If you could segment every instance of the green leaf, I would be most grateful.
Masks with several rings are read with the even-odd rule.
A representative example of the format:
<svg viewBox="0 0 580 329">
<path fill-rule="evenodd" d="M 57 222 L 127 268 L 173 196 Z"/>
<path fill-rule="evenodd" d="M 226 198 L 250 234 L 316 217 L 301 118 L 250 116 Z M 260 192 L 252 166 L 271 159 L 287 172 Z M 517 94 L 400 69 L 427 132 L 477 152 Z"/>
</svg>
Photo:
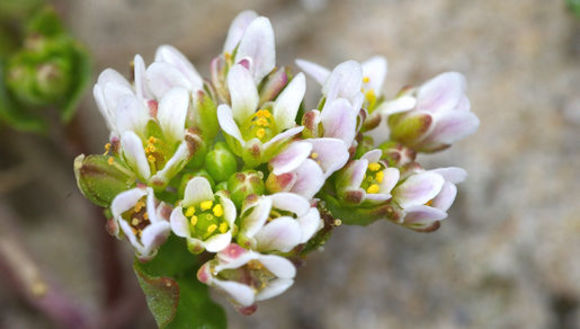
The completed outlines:
<svg viewBox="0 0 580 329">
<path fill-rule="evenodd" d="M 566 2 L 570 10 L 575 13 L 576 16 L 580 18 L 580 0 L 566 0 Z"/>
<path fill-rule="evenodd" d="M 225 313 L 221 307 L 210 299 L 208 287 L 197 280 L 196 273 L 200 262 L 197 256 L 192 255 L 187 249 L 185 240 L 172 235 L 160 249 L 157 256 L 151 261 L 147 263 L 140 263 L 136 260 L 134 264 L 134 269 L 140 284 L 146 296 L 147 303 L 159 327 L 163 329 L 223 329 L 227 328 Z"/>
</svg>

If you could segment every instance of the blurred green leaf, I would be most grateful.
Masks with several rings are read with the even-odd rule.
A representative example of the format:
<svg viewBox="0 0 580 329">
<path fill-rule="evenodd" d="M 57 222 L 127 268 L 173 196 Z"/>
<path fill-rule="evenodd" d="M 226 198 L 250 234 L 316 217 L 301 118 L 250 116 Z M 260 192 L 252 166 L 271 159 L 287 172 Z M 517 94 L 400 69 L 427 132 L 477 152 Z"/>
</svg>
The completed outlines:
<svg viewBox="0 0 580 329">
<path fill-rule="evenodd" d="M 580 0 L 566 0 L 566 2 L 571 11 L 572 11 L 575 13 L 577 17 L 580 17 Z"/>
</svg>

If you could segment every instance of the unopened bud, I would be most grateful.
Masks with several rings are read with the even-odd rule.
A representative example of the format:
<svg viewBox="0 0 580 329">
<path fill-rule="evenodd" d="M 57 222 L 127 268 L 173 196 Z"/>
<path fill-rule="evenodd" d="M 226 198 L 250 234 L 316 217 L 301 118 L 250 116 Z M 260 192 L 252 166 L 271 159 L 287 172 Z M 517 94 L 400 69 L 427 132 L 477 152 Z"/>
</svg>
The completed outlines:
<svg viewBox="0 0 580 329">
<path fill-rule="evenodd" d="M 244 201 L 248 196 L 253 194 L 260 195 L 264 194 L 265 190 L 263 179 L 263 175 L 261 171 L 247 170 L 249 171 L 240 172 L 233 174 L 228 181 L 228 185 L 231 196 L 232 201 L 237 205 L 235 206 L 241 207 Z"/>
<path fill-rule="evenodd" d="M 273 101 L 284 88 L 287 84 L 289 79 L 288 69 L 285 67 L 281 67 L 283 68 L 277 69 L 268 75 L 265 79 L 262 87 L 260 91 L 260 105 L 261 105 L 269 101 Z"/>
<path fill-rule="evenodd" d="M 399 114 L 389 117 L 388 123 L 391 130 L 391 138 L 408 146 L 411 146 L 419 142 L 426 134 L 432 126 L 433 120 L 431 114 L 424 112 L 420 113 L 404 114 Z"/>
<path fill-rule="evenodd" d="M 221 182 L 226 180 L 237 171 L 237 160 L 233 154 L 223 142 L 218 142 L 212 150 L 208 152 L 205 158 L 205 167 L 210 175 L 218 182 Z"/>
</svg>

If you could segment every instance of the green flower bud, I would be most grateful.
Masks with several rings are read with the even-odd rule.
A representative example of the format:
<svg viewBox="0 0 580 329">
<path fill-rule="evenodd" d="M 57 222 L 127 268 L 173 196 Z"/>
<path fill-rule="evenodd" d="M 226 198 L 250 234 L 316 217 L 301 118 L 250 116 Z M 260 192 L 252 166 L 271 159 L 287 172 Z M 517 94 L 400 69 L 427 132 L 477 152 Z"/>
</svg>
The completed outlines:
<svg viewBox="0 0 580 329">
<path fill-rule="evenodd" d="M 382 160 L 386 161 L 389 167 L 401 167 L 405 165 L 414 161 L 416 157 L 416 152 L 413 150 L 399 143 L 392 141 L 387 141 L 377 147 L 383 151 Z"/>
<path fill-rule="evenodd" d="M 391 138 L 408 146 L 411 146 L 421 140 L 429 130 L 433 122 L 432 116 L 428 113 L 422 112 L 424 113 L 410 114 L 405 113 L 391 116 L 388 121 L 389 126 L 391 129 Z"/>
<path fill-rule="evenodd" d="M 201 90 L 194 94 L 194 101 L 195 111 L 190 111 L 190 117 L 188 121 L 192 123 L 192 125 L 199 129 L 205 140 L 213 140 L 219 131 L 219 124 L 217 118 L 217 106 L 209 94 Z"/>
<path fill-rule="evenodd" d="M 205 158 L 205 167 L 208 172 L 217 182 L 221 182 L 227 180 L 231 176 L 237 171 L 237 160 L 233 154 L 223 142 L 218 142 L 210 152 L 208 152 Z"/>
<path fill-rule="evenodd" d="M 114 157 L 105 155 L 92 155 L 86 156 L 82 154 L 74 160 L 74 171 L 78 186 L 83 195 L 92 202 L 103 207 L 108 207 L 114 198 L 120 193 L 131 188 L 135 185 L 136 178 L 133 173 Z"/>
<path fill-rule="evenodd" d="M 261 86 L 259 94 L 260 94 L 260 100 L 259 102 L 260 106 L 269 101 L 273 101 L 284 88 L 287 84 L 290 77 L 289 69 L 285 67 L 279 68 L 281 69 L 276 69 L 267 76 Z"/>
<path fill-rule="evenodd" d="M 228 181 L 228 185 L 232 200 L 240 209 L 244 201 L 248 196 L 253 194 L 260 195 L 264 194 L 265 190 L 263 179 L 263 175 L 261 171 L 247 170 L 249 171 L 239 172 L 234 174 L 230 177 Z"/>
</svg>

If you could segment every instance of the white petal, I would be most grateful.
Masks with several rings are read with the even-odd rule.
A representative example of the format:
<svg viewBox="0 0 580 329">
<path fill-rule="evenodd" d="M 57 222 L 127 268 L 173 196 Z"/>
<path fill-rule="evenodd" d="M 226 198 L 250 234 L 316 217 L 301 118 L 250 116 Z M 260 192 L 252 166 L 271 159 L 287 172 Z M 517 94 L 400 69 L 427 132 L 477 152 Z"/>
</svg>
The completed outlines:
<svg viewBox="0 0 580 329">
<path fill-rule="evenodd" d="M 210 184 L 206 178 L 199 176 L 193 178 L 187 183 L 184 195 L 183 206 L 186 207 L 197 204 L 203 201 L 212 200 L 214 199 L 214 195 Z"/>
<path fill-rule="evenodd" d="M 223 52 L 227 52 L 232 53 L 235 48 L 240 41 L 246 29 L 252 21 L 258 17 L 255 11 L 250 10 L 246 10 L 237 15 L 231 24 L 223 48 Z"/>
<path fill-rule="evenodd" d="M 100 73 L 98 78 L 97 80 L 97 84 L 102 85 L 106 84 L 111 82 L 123 85 L 128 88 L 131 88 L 131 85 L 120 73 L 113 69 L 109 68 L 107 68 L 102 72 Z"/>
<path fill-rule="evenodd" d="M 233 115 L 235 119 L 239 124 L 243 124 L 256 110 L 259 102 L 259 98 L 257 88 L 249 71 L 244 66 L 237 64 L 232 67 L 229 72 L 227 77 L 229 92 L 230 92 L 232 109 Z"/>
<path fill-rule="evenodd" d="M 379 161 L 381 156 L 382 156 L 382 151 L 378 149 L 374 149 L 365 153 L 361 158 L 361 159 L 365 159 L 368 160 L 369 163 L 377 162 Z"/>
<path fill-rule="evenodd" d="M 258 243 L 258 250 L 266 252 L 278 250 L 276 251 L 288 252 L 300 243 L 301 235 L 301 230 L 297 221 L 290 217 L 279 217 L 266 224 L 255 236 Z"/>
<path fill-rule="evenodd" d="M 308 212 L 310 208 L 310 204 L 308 200 L 298 194 L 285 192 L 279 192 L 281 193 L 276 193 L 269 196 L 272 200 L 272 207 L 281 210 L 291 212 L 299 216 L 303 216 Z"/>
<path fill-rule="evenodd" d="M 225 292 L 236 302 L 242 306 L 250 306 L 254 304 L 255 298 L 255 294 L 253 289 L 246 285 L 237 282 L 231 281 L 213 280 L 211 284 Z"/>
<path fill-rule="evenodd" d="M 445 72 L 428 81 L 419 88 L 417 98 L 418 98 L 417 109 L 431 112 L 433 113 L 447 111 L 453 109 L 460 101 L 464 95 L 466 82 L 464 77 L 462 74 L 455 72 Z"/>
<path fill-rule="evenodd" d="M 237 214 L 236 208 L 233 202 L 228 198 L 222 195 L 221 199 L 221 203 L 223 207 L 224 213 L 224 218 L 230 227 L 234 224 L 235 220 L 236 220 Z"/>
<path fill-rule="evenodd" d="M 152 224 L 148 225 L 142 232 L 141 238 L 141 242 L 144 248 L 143 252 L 144 256 L 150 256 L 152 251 L 158 248 L 162 243 L 166 241 L 171 231 L 169 223 L 165 221 Z"/>
<path fill-rule="evenodd" d="M 300 243 L 305 243 L 317 232 L 323 227 L 323 223 L 320 217 L 319 211 L 313 207 L 308 211 L 308 213 L 302 216 L 297 219 L 299 223 L 301 230 L 301 236 Z"/>
<path fill-rule="evenodd" d="M 310 155 L 312 148 L 312 144 L 305 142 L 293 142 L 269 162 L 273 169 L 272 173 L 275 175 L 280 175 L 291 171 L 295 169 Z"/>
<path fill-rule="evenodd" d="M 218 234 L 205 241 L 204 242 L 203 244 L 205 248 L 208 252 L 218 252 L 224 249 L 230 244 L 232 237 L 231 229 L 230 227 L 230 231 L 227 232 L 222 234 Z"/>
<path fill-rule="evenodd" d="M 318 84 L 323 85 L 330 75 L 331 71 L 324 67 L 312 62 L 300 59 L 296 59 L 295 62 L 299 68 L 317 82 Z"/>
<path fill-rule="evenodd" d="M 190 237 L 190 232 L 188 219 L 183 215 L 183 207 L 179 206 L 172 210 L 170 217 L 170 223 L 173 233 L 180 237 Z"/>
<path fill-rule="evenodd" d="M 393 114 L 407 111 L 412 109 L 417 105 L 417 100 L 415 97 L 408 95 L 402 96 L 390 101 L 383 102 L 375 111 L 384 115 L 389 115 Z"/>
<path fill-rule="evenodd" d="M 169 45 L 162 45 L 157 49 L 156 54 L 155 60 L 171 64 L 179 70 L 190 82 L 192 87 L 192 91 L 202 89 L 203 85 L 203 81 L 201 77 L 191 62 L 187 58 L 187 57 L 174 47 Z"/>
<path fill-rule="evenodd" d="M 310 159 L 306 159 L 302 165 L 296 169 L 295 173 L 297 174 L 297 180 L 291 190 L 291 192 L 298 194 L 308 199 L 312 198 L 322 187 L 325 181 L 324 173 L 320 167 L 317 163 Z"/>
<path fill-rule="evenodd" d="M 430 172 L 424 172 L 419 174 L 413 175 L 408 178 L 392 192 L 393 193 L 397 203 L 403 208 L 407 208 L 411 206 L 425 204 L 439 193 L 445 181 L 441 175 Z"/>
<path fill-rule="evenodd" d="M 447 217 L 447 213 L 441 210 L 436 208 L 423 205 L 414 205 L 406 209 L 406 214 L 404 218 L 404 223 L 407 225 L 417 227 L 425 227 L 430 225 L 434 222 L 443 219 Z"/>
<path fill-rule="evenodd" d="M 456 197 L 457 193 L 457 188 L 453 183 L 445 182 L 440 192 L 432 201 L 431 206 L 445 212 L 450 208 L 454 201 Z"/>
<path fill-rule="evenodd" d="M 130 225 L 123 219 L 119 219 L 118 222 L 122 232 L 129 241 L 133 247 L 137 250 L 138 254 L 144 251 L 144 247 L 142 245 L 138 240 Z"/>
<path fill-rule="evenodd" d="M 173 142 L 183 140 L 185 133 L 185 124 L 189 103 L 189 94 L 187 90 L 180 87 L 169 90 L 160 101 L 158 107 L 158 112 L 157 117 L 164 135 Z"/>
<path fill-rule="evenodd" d="M 302 126 L 297 126 L 299 127 L 290 128 L 283 132 L 278 134 L 272 138 L 272 139 L 267 142 L 263 144 L 263 148 L 267 153 L 267 150 L 271 147 L 277 146 L 281 143 L 286 142 L 287 140 L 300 133 L 305 128 Z"/>
<path fill-rule="evenodd" d="M 295 277 L 296 273 L 296 270 L 293 264 L 287 259 L 279 256 L 273 255 L 259 255 L 258 260 L 273 274 L 278 277 L 281 278 L 291 279 Z"/>
<path fill-rule="evenodd" d="M 325 107 L 321 114 L 321 120 L 324 131 L 324 137 L 331 137 L 340 139 L 344 141 L 346 145 L 350 145 L 355 137 L 356 131 L 356 123 L 358 112 L 353 109 L 351 105 L 346 99 L 341 98 L 331 102 L 333 103 Z"/>
<path fill-rule="evenodd" d="M 252 71 L 255 83 L 258 84 L 275 66 L 275 40 L 273 28 L 268 18 L 264 17 L 258 17 L 252 21 L 245 31 L 240 41 L 237 51 L 235 61 L 236 63 L 246 57 L 252 58 Z"/>
<path fill-rule="evenodd" d="M 362 68 L 358 62 L 350 60 L 339 64 L 332 72 L 322 88 L 322 92 L 327 98 L 327 102 L 330 102 L 337 98 L 345 98 L 352 101 L 355 96 L 360 93 L 362 82 Z"/>
<path fill-rule="evenodd" d="M 141 139 L 132 131 L 127 131 L 122 134 L 121 139 L 121 145 L 124 157 L 127 162 L 132 169 L 138 173 L 140 177 L 147 180 L 151 175 L 151 171 L 142 143 Z"/>
<path fill-rule="evenodd" d="M 134 85 L 137 96 L 142 99 L 151 99 L 152 97 L 148 88 L 146 81 L 146 69 L 145 64 L 143 59 L 140 55 L 136 55 L 133 62 L 134 66 Z"/>
<path fill-rule="evenodd" d="M 157 181 L 164 184 L 168 182 L 172 178 L 186 165 L 191 155 L 190 150 L 188 146 L 186 141 L 183 141 L 178 147 L 172 157 L 168 160 L 163 169 L 157 172 L 150 180 L 154 182 Z"/>
<path fill-rule="evenodd" d="M 466 178 L 467 177 L 467 173 L 464 169 L 457 167 L 449 167 L 445 168 L 440 168 L 431 170 L 429 171 L 434 172 L 443 176 L 445 180 L 450 182 L 451 183 L 455 184 L 463 182 Z"/>
<path fill-rule="evenodd" d="M 168 63 L 162 62 L 154 62 L 148 67 L 146 72 L 147 80 L 150 89 L 157 99 L 162 98 L 166 92 L 175 87 L 182 87 L 188 90 L 192 91 L 200 89 L 194 86 L 184 73 L 174 66 Z"/>
<path fill-rule="evenodd" d="M 116 127 L 121 135 L 124 131 L 133 131 L 139 134 L 144 133 L 147 123 L 150 118 L 148 110 L 144 106 L 143 102 L 133 95 L 127 95 L 121 97 L 118 101 L 115 113 L 116 119 Z"/>
<path fill-rule="evenodd" d="M 98 109 L 105 120 L 107 127 L 111 132 L 116 131 L 116 121 L 113 109 L 108 106 L 105 99 L 103 88 L 101 85 L 97 84 L 93 87 L 93 95 L 97 104 Z"/>
<path fill-rule="evenodd" d="M 227 134 L 231 136 L 237 140 L 244 146 L 245 142 L 242 137 L 241 133 L 237 124 L 234 120 L 233 114 L 231 108 L 225 104 L 220 104 L 217 110 L 217 115 L 219 124 L 222 130 Z"/>
<path fill-rule="evenodd" d="M 300 73 L 294 77 L 277 98 L 273 106 L 273 114 L 275 123 L 279 130 L 283 130 L 294 126 L 295 124 L 296 116 L 305 93 L 306 88 L 305 77 L 303 73 Z"/>
<path fill-rule="evenodd" d="M 380 203 L 385 201 L 391 198 L 391 195 L 387 193 L 373 193 L 375 194 L 365 192 L 363 199 L 364 200 L 368 200 L 369 202 L 376 203 Z"/>
<path fill-rule="evenodd" d="M 117 195 L 113 200 L 111 204 L 111 211 L 114 218 L 118 218 L 125 212 L 130 209 L 134 207 L 137 202 L 146 195 L 146 190 L 139 188 L 134 188 L 123 192 Z"/>
<path fill-rule="evenodd" d="M 269 299 L 277 296 L 285 292 L 288 288 L 292 286 L 295 280 L 289 279 L 278 279 L 273 281 L 272 281 L 263 289 L 256 295 L 256 301 L 261 301 Z"/>
<path fill-rule="evenodd" d="M 254 237 L 257 232 L 263 227 L 266 222 L 272 208 L 272 200 L 267 197 L 261 197 L 253 207 L 247 213 L 245 209 L 242 213 L 246 215 L 242 218 L 241 230 L 246 236 L 250 237 Z"/>
<path fill-rule="evenodd" d="M 383 172 L 384 174 L 382 183 L 380 185 L 380 189 L 381 193 L 390 193 L 394 187 L 395 187 L 398 182 L 400 177 L 400 173 L 398 169 L 396 168 L 386 168 Z"/>
<path fill-rule="evenodd" d="M 480 122 L 477 116 L 473 112 L 449 111 L 450 112 L 438 113 L 436 117 L 434 128 L 425 139 L 426 142 L 430 142 L 446 144 L 451 144 L 456 141 L 460 140 L 473 133 L 478 129 Z"/>
<path fill-rule="evenodd" d="M 342 140 L 334 138 L 315 138 L 305 140 L 313 145 L 312 152 L 317 154 L 316 161 L 322 169 L 326 177 L 328 177 L 337 170 L 344 167 L 349 158 L 349 153 L 346 145 Z"/>
<path fill-rule="evenodd" d="M 381 93 L 381 92 L 386 75 L 387 75 L 388 65 L 386 58 L 382 56 L 375 56 L 361 64 L 362 67 L 363 79 L 368 78 L 370 82 L 364 83 L 365 89 L 369 90 L 372 89 L 378 97 Z"/>
</svg>

